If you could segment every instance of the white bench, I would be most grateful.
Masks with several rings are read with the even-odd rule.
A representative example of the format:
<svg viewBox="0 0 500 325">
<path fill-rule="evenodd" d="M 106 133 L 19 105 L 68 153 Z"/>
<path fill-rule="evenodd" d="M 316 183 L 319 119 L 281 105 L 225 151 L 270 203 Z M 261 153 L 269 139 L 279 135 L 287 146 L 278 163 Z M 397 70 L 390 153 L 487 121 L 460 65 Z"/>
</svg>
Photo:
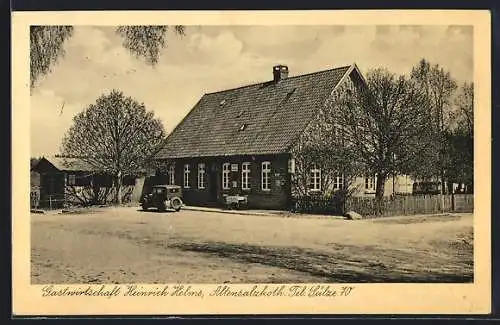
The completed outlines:
<svg viewBox="0 0 500 325">
<path fill-rule="evenodd" d="M 237 209 L 241 207 L 246 207 L 248 204 L 248 198 L 245 194 L 245 196 L 241 195 L 226 195 L 225 198 L 225 204 L 226 208 L 235 208 Z"/>
</svg>

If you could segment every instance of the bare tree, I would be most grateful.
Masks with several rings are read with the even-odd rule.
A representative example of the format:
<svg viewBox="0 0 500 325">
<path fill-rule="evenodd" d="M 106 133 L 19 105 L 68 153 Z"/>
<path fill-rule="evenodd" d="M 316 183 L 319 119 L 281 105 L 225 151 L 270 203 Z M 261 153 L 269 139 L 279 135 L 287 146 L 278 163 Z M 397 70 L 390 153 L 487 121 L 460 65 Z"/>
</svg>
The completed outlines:
<svg viewBox="0 0 500 325">
<path fill-rule="evenodd" d="M 322 193 L 326 196 L 330 196 L 334 183 L 338 177 L 342 177 L 342 186 L 339 190 L 346 191 L 350 189 L 356 177 L 362 175 L 363 165 L 357 158 L 354 151 L 349 147 L 349 143 L 345 138 L 344 130 L 331 118 L 335 116 L 328 105 L 321 108 L 317 117 L 313 120 L 305 131 L 301 136 L 297 144 L 292 150 L 292 154 L 295 159 L 295 163 L 296 169 L 294 181 L 294 186 L 299 195 L 308 195 L 310 191 L 311 179 L 311 171 L 314 167 L 321 170 L 320 188 Z"/>
<path fill-rule="evenodd" d="M 97 99 L 96 103 L 91 105 L 74 117 L 73 124 L 63 139 L 61 151 L 64 156 L 78 157 L 90 165 L 96 172 L 107 173 L 115 176 L 116 196 L 116 202 L 120 204 L 122 199 L 121 191 L 123 175 L 135 175 L 140 171 L 148 168 L 155 155 L 161 147 L 165 138 L 164 128 L 161 121 L 154 117 L 153 111 L 147 111 L 144 105 L 129 97 L 125 97 L 122 92 L 114 90 L 107 94 L 103 95 Z"/>
<path fill-rule="evenodd" d="M 64 42 L 73 35 L 74 26 L 30 26 L 30 80 L 31 90 L 35 85 L 37 80 L 42 76 L 47 75 L 60 57 L 64 55 Z M 138 58 L 143 58 L 149 64 L 154 66 L 158 61 L 161 49 L 167 45 L 167 32 L 171 26 L 119 26 L 115 31 L 123 38 L 123 46 Z M 174 32 L 180 35 L 185 35 L 185 26 L 173 26 Z"/>
<path fill-rule="evenodd" d="M 365 164 L 359 160 L 349 141 L 347 141 L 345 130 L 336 118 L 334 106 L 328 103 L 320 108 L 316 117 L 301 135 L 292 150 L 295 164 L 295 171 L 291 180 L 294 195 L 301 198 L 314 197 L 322 196 L 325 202 L 333 203 L 336 212 L 345 212 L 346 201 L 359 189 L 356 185 L 355 179 L 363 174 Z M 345 87 L 333 92 L 338 95 L 347 93 Z"/>
<path fill-rule="evenodd" d="M 424 91 L 426 96 L 427 102 L 426 106 L 433 116 L 433 123 L 431 124 L 433 136 L 435 140 L 434 146 L 437 150 L 438 160 L 437 170 L 432 171 L 436 176 L 439 175 L 441 186 L 440 188 L 442 209 L 444 209 L 444 187 L 446 182 L 445 177 L 445 158 L 446 142 L 445 135 L 449 125 L 449 120 L 445 119 L 449 115 L 452 96 L 457 87 L 456 81 L 451 77 L 450 72 L 446 71 L 439 65 L 431 65 L 427 60 L 423 59 L 412 69 L 411 78 L 417 82 Z"/>
<path fill-rule="evenodd" d="M 330 109 L 327 115 L 331 118 L 331 124 L 340 128 L 347 143 L 344 147 L 348 149 L 351 157 L 355 157 L 362 165 L 367 173 L 376 176 L 376 194 L 377 202 L 381 205 L 384 192 L 385 182 L 390 175 L 396 175 L 403 172 L 408 172 L 428 144 L 429 136 L 425 136 L 428 132 L 431 118 L 424 106 L 425 98 L 420 87 L 413 81 L 403 76 L 397 76 L 385 69 L 375 69 L 367 73 L 366 84 L 345 84 L 338 89 L 328 105 Z"/>
<path fill-rule="evenodd" d="M 449 120 L 446 119 L 451 109 L 452 100 L 452 96 L 457 87 L 457 83 L 452 77 L 449 71 L 445 71 L 444 68 L 437 64 L 433 65 L 425 59 L 421 59 L 417 65 L 413 67 L 410 75 L 412 79 L 416 81 L 423 90 L 428 100 L 428 109 L 431 110 L 434 117 L 434 125 L 437 127 L 438 131 L 446 129 L 449 124 Z"/>
</svg>

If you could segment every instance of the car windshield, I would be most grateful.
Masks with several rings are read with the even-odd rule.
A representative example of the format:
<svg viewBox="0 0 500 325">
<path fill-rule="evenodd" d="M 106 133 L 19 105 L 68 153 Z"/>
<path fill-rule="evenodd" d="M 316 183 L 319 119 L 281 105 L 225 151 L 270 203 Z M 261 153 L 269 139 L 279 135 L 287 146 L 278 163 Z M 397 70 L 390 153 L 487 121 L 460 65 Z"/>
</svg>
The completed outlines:
<svg viewBox="0 0 500 325">
<path fill-rule="evenodd" d="M 164 192 L 164 188 L 158 187 L 154 188 L 153 187 L 152 193 L 155 194 L 160 194 Z"/>
</svg>

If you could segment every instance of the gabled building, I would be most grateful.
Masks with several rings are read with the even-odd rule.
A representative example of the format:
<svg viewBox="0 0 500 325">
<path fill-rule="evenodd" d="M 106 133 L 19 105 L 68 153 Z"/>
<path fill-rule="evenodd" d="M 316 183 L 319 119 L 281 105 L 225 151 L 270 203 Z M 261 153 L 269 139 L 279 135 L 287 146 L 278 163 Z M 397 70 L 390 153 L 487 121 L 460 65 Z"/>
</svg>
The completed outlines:
<svg viewBox="0 0 500 325">
<path fill-rule="evenodd" d="M 249 207 L 256 208 L 283 209 L 288 207 L 292 193 L 291 178 L 294 171 L 292 150 L 310 123 L 317 115 L 319 110 L 343 82 L 364 83 L 364 78 L 355 63 L 351 65 L 297 76 L 289 77 L 288 67 L 283 65 L 273 66 L 271 81 L 205 94 L 178 125 L 167 138 L 165 146 L 158 157 L 166 166 L 163 172 L 167 177 L 169 183 L 183 186 L 184 201 L 188 204 L 197 205 L 221 205 L 226 195 L 237 194 L 247 197 Z M 390 194 L 393 180 L 389 180 L 385 190 Z M 366 187 L 373 193 L 373 183 L 367 182 Z M 342 179 L 339 178 L 337 186 L 341 186 Z M 364 185 L 365 181 L 361 179 L 360 183 Z"/>
</svg>

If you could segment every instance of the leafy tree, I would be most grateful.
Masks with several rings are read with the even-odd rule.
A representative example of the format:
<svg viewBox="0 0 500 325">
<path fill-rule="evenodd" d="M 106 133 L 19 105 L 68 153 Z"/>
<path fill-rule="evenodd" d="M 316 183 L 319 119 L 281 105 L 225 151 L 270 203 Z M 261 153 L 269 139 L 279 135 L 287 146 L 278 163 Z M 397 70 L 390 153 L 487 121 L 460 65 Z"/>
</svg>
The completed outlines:
<svg viewBox="0 0 500 325">
<path fill-rule="evenodd" d="M 165 132 L 161 121 L 154 117 L 153 111 L 147 111 L 144 105 L 129 97 L 125 97 L 121 91 L 113 90 L 109 94 L 105 94 L 100 97 L 83 111 L 74 117 L 72 125 L 63 139 L 61 150 L 63 156 L 80 158 L 98 172 L 114 175 L 116 190 L 116 202 L 120 204 L 122 197 L 121 189 L 123 176 L 128 175 L 135 175 L 139 171 L 149 168 L 154 158 L 165 138 Z"/>
<path fill-rule="evenodd" d="M 465 82 L 459 89 L 458 94 L 455 100 L 454 111 L 450 114 L 451 118 L 450 126 L 446 132 L 446 155 L 445 168 L 447 177 L 450 182 L 461 183 L 465 183 L 471 190 L 473 183 L 473 162 L 474 140 L 474 114 L 473 109 L 474 103 L 474 84 Z"/>
<path fill-rule="evenodd" d="M 167 41 L 166 34 L 170 26 L 119 26 L 116 31 L 123 39 L 123 46 L 127 49 L 134 55 L 139 58 L 144 58 L 147 63 L 151 65 L 157 65 L 161 49 L 167 45 Z M 175 32 L 183 36 L 185 32 L 184 26 L 174 26 Z"/>
<path fill-rule="evenodd" d="M 445 169 L 448 183 L 454 183 L 465 184 L 470 192 L 473 187 L 474 176 L 473 169 L 473 138 L 458 128 L 450 131 L 446 131 L 445 135 L 446 139 L 446 144 Z"/>
<path fill-rule="evenodd" d="M 30 26 L 30 84 L 32 89 L 35 84 L 36 80 L 41 76 L 49 73 L 51 68 L 64 53 L 64 43 L 73 33 L 73 26 Z"/>
<path fill-rule="evenodd" d="M 58 59 L 65 54 L 64 47 L 64 42 L 73 35 L 74 30 L 74 26 L 30 26 L 30 82 L 31 90 L 35 85 L 39 77 L 46 75 L 51 72 L 51 68 L 55 65 Z M 143 58 L 149 64 L 154 66 L 158 61 L 161 49 L 167 45 L 167 39 L 166 34 L 171 26 L 120 26 L 116 28 L 117 34 L 121 36 L 123 40 L 123 46 L 138 58 Z M 174 30 L 177 34 L 184 35 L 185 31 L 184 26 L 174 26 Z"/>
<path fill-rule="evenodd" d="M 455 126 L 460 130 L 471 137 L 473 137 L 474 129 L 474 84 L 471 82 L 465 82 L 459 89 L 458 95 L 455 101 L 455 105 L 456 109 L 452 116 L 453 121 Z"/>
</svg>

